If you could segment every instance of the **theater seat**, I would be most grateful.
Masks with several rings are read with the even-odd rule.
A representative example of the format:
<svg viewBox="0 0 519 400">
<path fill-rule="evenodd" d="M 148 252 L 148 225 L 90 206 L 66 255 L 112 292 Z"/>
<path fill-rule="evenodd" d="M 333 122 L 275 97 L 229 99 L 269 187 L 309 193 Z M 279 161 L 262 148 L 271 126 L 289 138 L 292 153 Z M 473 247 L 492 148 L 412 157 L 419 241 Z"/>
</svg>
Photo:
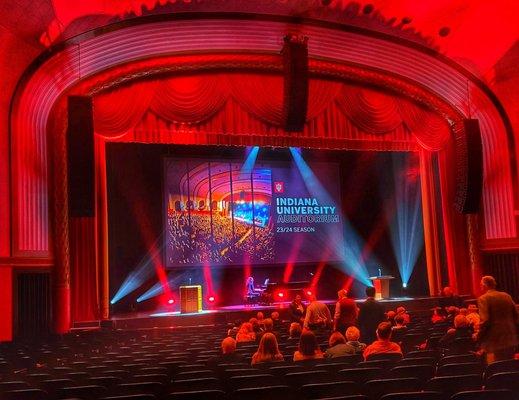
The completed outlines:
<svg viewBox="0 0 519 400">
<path fill-rule="evenodd" d="M 206 390 L 204 391 L 193 391 L 172 393 L 165 398 L 168 400 L 223 400 L 227 397 L 224 391 L 214 390 Z"/>
<path fill-rule="evenodd" d="M 379 400 L 446 400 L 442 393 L 437 392 L 425 391 L 422 392 L 410 392 L 402 393 L 402 392 L 383 395 Z"/>
<path fill-rule="evenodd" d="M 360 389 L 356 383 L 352 382 L 332 382 L 328 383 L 323 383 L 309 384 L 303 385 L 300 389 L 301 394 L 303 398 L 310 399 L 314 399 L 334 397 L 361 394 Z"/>
<path fill-rule="evenodd" d="M 485 389 L 506 389 L 511 390 L 517 393 L 519 392 L 519 372 L 502 372 L 492 375 L 486 382 Z"/>
<path fill-rule="evenodd" d="M 76 397 L 80 398 L 84 400 L 96 400 L 107 395 L 107 390 L 105 387 L 94 385 L 87 385 L 85 386 L 81 386 L 65 387 L 58 390 L 60 398 L 72 397 Z"/>
<path fill-rule="evenodd" d="M 349 369 L 340 370 L 338 373 L 340 380 L 348 381 L 352 381 L 357 383 L 362 384 L 367 381 L 383 376 L 383 370 L 379 368 L 353 368 Z"/>
<path fill-rule="evenodd" d="M 435 368 L 431 365 L 412 365 L 408 366 L 398 366 L 393 368 L 390 372 L 390 378 L 418 378 L 422 382 L 426 382 L 433 377 L 435 372 Z"/>
<path fill-rule="evenodd" d="M 20 390 L 17 390 L 5 392 L 4 394 L 0 395 L 1 400 L 44 400 L 48 399 L 48 394 L 44 391 L 37 389 L 24 389 Z"/>
<path fill-rule="evenodd" d="M 477 391 L 468 391 L 460 392 L 452 396 L 450 400 L 517 400 L 519 397 L 517 392 L 513 392 L 509 390 L 481 390 Z"/>
<path fill-rule="evenodd" d="M 230 399 L 233 400 L 267 400 L 297 400 L 296 391 L 287 386 L 283 386 L 279 386 L 261 387 L 253 388 L 239 389 L 233 393 Z"/>
<path fill-rule="evenodd" d="M 100 400 L 156 400 L 155 396 L 151 394 L 134 394 L 132 395 L 127 395 L 115 396 L 105 397 Z"/>
<path fill-rule="evenodd" d="M 484 374 L 486 380 L 491 376 L 497 373 L 504 372 L 519 372 L 519 359 L 510 359 L 512 360 L 497 361 L 488 365 Z"/>
<path fill-rule="evenodd" d="M 478 362 L 471 362 L 467 363 L 461 363 L 445 364 L 438 368 L 436 376 L 463 375 L 470 375 L 468 374 L 482 375 L 484 368 L 482 364 Z"/>
<path fill-rule="evenodd" d="M 427 390 L 435 391 L 440 392 L 447 396 L 451 396 L 457 392 L 475 390 L 481 390 L 481 377 L 478 375 L 457 375 L 455 376 L 435 377 L 430 380 L 429 381 L 426 386 Z"/>
<path fill-rule="evenodd" d="M 404 392 L 415 392 L 421 390 L 423 385 L 417 378 L 398 378 L 394 379 L 378 379 L 367 381 L 364 385 L 363 392 L 372 400 L 378 400 L 383 395 L 391 393 Z"/>
</svg>

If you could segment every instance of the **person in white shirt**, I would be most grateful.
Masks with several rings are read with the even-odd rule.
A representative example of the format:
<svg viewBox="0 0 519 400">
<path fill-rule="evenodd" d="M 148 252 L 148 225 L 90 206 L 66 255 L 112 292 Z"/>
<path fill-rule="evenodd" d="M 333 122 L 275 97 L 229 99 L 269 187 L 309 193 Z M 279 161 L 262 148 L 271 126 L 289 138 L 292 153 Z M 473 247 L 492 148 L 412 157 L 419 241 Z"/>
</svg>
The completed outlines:
<svg viewBox="0 0 519 400">
<path fill-rule="evenodd" d="M 308 305 L 304 322 L 304 328 L 314 330 L 320 328 L 328 327 L 332 323 L 332 319 L 330 311 L 327 306 L 323 303 L 318 301 L 314 294 L 311 298 L 311 303 Z"/>
</svg>

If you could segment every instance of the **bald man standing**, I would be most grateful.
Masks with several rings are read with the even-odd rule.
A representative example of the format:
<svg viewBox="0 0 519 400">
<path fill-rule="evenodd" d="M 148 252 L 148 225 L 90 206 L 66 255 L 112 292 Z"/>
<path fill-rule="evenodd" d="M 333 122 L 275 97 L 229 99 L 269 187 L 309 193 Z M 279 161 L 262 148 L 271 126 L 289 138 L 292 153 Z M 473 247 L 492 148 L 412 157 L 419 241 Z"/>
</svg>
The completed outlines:
<svg viewBox="0 0 519 400">
<path fill-rule="evenodd" d="M 517 309 L 510 295 L 504 292 L 496 291 L 496 280 L 491 276 L 484 276 L 481 281 L 481 288 L 484 294 L 478 298 L 478 306 L 480 317 L 480 321 L 478 337 L 481 347 L 487 353 L 487 363 L 514 358 L 515 347 L 518 345 L 516 326 L 519 321 Z"/>
</svg>

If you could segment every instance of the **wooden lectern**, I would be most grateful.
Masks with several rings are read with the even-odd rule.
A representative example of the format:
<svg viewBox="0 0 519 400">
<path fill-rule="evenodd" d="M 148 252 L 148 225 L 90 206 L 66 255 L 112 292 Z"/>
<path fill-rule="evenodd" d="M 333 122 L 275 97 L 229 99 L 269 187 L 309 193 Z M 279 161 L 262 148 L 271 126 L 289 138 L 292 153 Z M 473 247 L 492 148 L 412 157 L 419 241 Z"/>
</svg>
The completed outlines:
<svg viewBox="0 0 519 400">
<path fill-rule="evenodd" d="M 376 291 L 376 296 L 374 297 L 378 300 L 383 299 L 390 299 L 390 281 L 395 277 L 388 275 L 382 275 L 380 276 L 370 277 L 369 279 L 372 281 Z"/>
<path fill-rule="evenodd" d="M 199 285 L 192 285 L 188 286 L 180 286 L 180 313 L 197 313 L 202 311 L 202 287 Z"/>
</svg>

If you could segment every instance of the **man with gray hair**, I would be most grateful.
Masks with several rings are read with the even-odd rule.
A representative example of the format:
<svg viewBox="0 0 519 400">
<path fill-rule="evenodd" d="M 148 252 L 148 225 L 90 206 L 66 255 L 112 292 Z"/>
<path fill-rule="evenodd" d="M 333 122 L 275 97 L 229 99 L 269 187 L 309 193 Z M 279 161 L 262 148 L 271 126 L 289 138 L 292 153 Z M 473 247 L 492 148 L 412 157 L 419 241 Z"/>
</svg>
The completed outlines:
<svg viewBox="0 0 519 400">
<path fill-rule="evenodd" d="M 519 321 L 519 316 L 515 305 L 510 295 L 504 292 L 496 291 L 496 280 L 491 276 L 484 276 L 481 280 L 481 289 L 485 293 L 478 298 L 478 306 L 480 317 L 480 321 L 478 337 L 482 350 L 486 351 L 487 361 L 489 364 L 495 361 L 510 359 L 514 357 L 515 349 L 518 343 L 517 337 L 516 326 Z"/>
</svg>

